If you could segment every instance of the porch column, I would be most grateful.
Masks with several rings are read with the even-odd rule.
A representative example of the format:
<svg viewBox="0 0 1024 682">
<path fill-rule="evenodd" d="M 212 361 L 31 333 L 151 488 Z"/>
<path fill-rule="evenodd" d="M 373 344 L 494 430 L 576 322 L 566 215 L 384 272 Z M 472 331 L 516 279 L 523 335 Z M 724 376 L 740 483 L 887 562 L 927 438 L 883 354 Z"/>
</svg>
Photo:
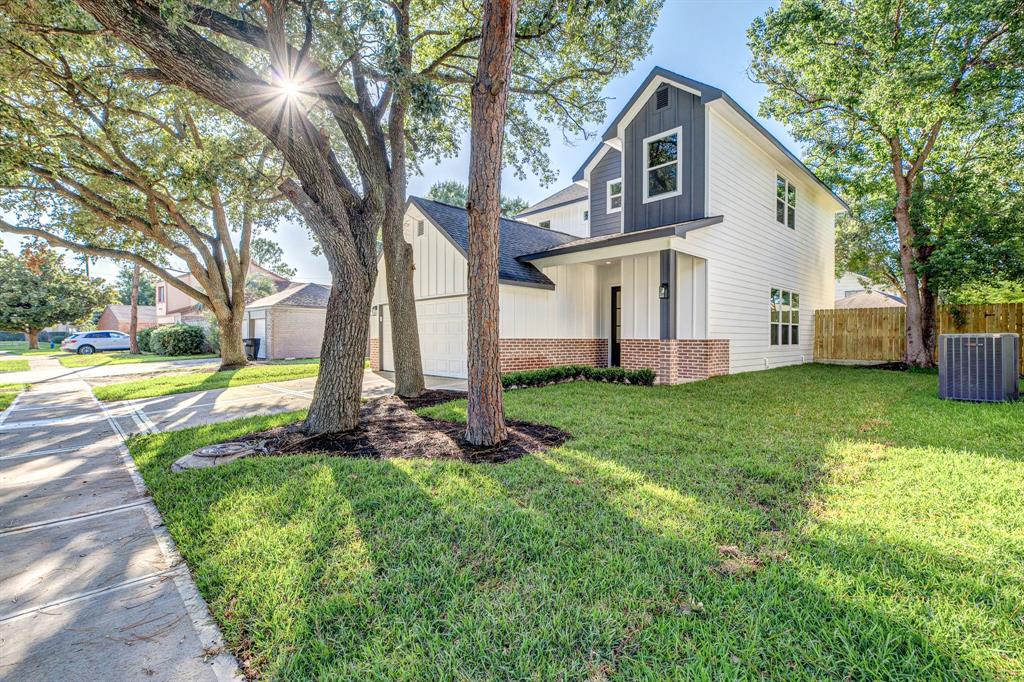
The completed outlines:
<svg viewBox="0 0 1024 682">
<path fill-rule="evenodd" d="M 660 275 L 659 284 L 660 324 L 660 339 L 664 340 L 677 338 L 677 291 L 678 287 L 677 274 L 677 259 L 674 251 L 667 249 L 660 251 Z M 668 293 L 667 298 L 661 298 L 662 287 L 667 287 Z"/>
</svg>

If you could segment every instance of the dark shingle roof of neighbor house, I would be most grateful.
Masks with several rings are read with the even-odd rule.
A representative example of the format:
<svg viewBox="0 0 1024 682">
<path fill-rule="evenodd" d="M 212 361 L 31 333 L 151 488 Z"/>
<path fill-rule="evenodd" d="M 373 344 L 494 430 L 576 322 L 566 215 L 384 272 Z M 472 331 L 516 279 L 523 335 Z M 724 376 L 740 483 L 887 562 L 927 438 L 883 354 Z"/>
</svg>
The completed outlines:
<svg viewBox="0 0 1024 682">
<path fill-rule="evenodd" d="M 503 218 L 500 220 L 499 259 L 499 280 L 503 282 L 549 288 L 554 286 L 553 282 L 533 265 L 516 260 L 520 256 L 546 250 L 580 238 L 575 236 L 543 228 L 519 221 Z M 468 214 L 466 209 L 417 197 L 410 197 L 409 202 L 414 205 L 439 229 L 465 257 L 468 253 Z"/>
<path fill-rule="evenodd" d="M 110 304 L 106 307 L 116 320 L 130 322 L 131 306 L 126 304 Z M 138 320 L 140 323 L 147 322 L 156 322 L 156 310 L 155 306 L 138 305 Z"/>
<path fill-rule="evenodd" d="M 277 305 L 314 308 L 326 308 L 329 295 L 331 290 L 330 286 L 313 283 L 291 283 L 284 289 L 274 294 L 269 295 L 249 303 L 246 307 L 250 309 L 260 307 L 269 307 Z"/>
<path fill-rule="evenodd" d="M 640 96 L 651 81 L 658 77 L 699 92 L 702 102 L 707 103 L 720 99 L 730 106 L 780 151 L 800 168 L 817 184 L 828 192 L 840 205 L 849 210 L 845 201 L 840 197 L 779 140 L 773 135 L 753 116 L 744 109 L 726 92 L 718 88 L 678 74 L 662 67 L 654 67 L 609 125 L 602 139 L 606 141 L 616 138 L 618 124 Z M 574 182 L 584 179 L 584 169 L 603 147 L 603 141 L 590 154 L 573 177 Z"/>
<path fill-rule="evenodd" d="M 530 206 L 515 217 L 519 218 L 539 212 L 583 201 L 588 198 L 588 189 L 578 184 L 574 183 L 559 190 L 553 194 Z"/>
</svg>

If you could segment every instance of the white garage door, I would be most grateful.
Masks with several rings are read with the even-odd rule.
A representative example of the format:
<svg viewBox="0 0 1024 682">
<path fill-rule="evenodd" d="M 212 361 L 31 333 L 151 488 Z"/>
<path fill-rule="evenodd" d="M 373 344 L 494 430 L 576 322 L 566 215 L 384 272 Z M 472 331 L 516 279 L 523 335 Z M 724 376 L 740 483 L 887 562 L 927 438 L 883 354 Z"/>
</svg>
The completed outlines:
<svg viewBox="0 0 1024 682">
<path fill-rule="evenodd" d="M 462 378 L 467 376 L 466 352 L 467 346 L 467 298 L 463 296 L 417 302 L 417 316 L 424 373 L 428 375 Z M 393 354 L 391 348 L 390 306 L 386 306 L 381 341 L 382 370 L 394 371 Z"/>
</svg>

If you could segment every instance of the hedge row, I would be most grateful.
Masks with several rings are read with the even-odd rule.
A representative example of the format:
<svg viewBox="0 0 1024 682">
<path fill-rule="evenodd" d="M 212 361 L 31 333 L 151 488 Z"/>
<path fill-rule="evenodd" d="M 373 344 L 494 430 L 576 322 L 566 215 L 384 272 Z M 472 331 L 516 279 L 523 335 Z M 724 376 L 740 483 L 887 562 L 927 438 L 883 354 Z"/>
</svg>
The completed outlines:
<svg viewBox="0 0 1024 682">
<path fill-rule="evenodd" d="M 532 387 L 571 381 L 592 381 L 650 386 L 655 382 L 655 372 L 650 369 L 629 370 L 617 367 L 602 368 L 580 365 L 566 365 L 534 370 L 510 372 L 502 375 L 502 384 L 505 389 Z"/>
<path fill-rule="evenodd" d="M 203 327 L 186 324 L 173 324 L 153 329 L 148 338 L 149 351 L 159 355 L 178 356 L 199 354 L 203 352 L 206 339 Z M 140 350 L 142 350 L 140 338 Z"/>
<path fill-rule="evenodd" d="M 140 330 L 137 334 L 137 340 L 140 352 L 147 353 L 152 352 L 151 338 L 155 328 L 150 327 Z"/>
</svg>

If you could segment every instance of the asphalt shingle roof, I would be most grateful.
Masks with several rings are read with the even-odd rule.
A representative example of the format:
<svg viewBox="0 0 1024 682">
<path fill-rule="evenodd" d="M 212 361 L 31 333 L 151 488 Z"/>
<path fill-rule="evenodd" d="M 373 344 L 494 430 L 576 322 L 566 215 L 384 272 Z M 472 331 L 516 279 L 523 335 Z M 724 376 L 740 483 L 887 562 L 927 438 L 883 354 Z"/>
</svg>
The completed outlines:
<svg viewBox="0 0 1024 682">
<path fill-rule="evenodd" d="M 501 281 L 548 286 L 553 286 L 553 282 L 533 265 L 516 260 L 520 256 L 539 252 L 579 239 L 575 236 L 539 227 L 524 222 L 503 218 L 500 220 L 499 253 L 499 277 Z M 464 255 L 468 255 L 468 214 L 466 209 L 412 196 L 409 201 L 419 208 L 452 242 Z"/>
<path fill-rule="evenodd" d="M 282 305 L 315 308 L 326 308 L 329 295 L 331 290 L 330 286 L 313 283 L 292 283 L 286 288 L 274 294 L 256 300 L 248 304 L 247 308 L 267 307 L 277 305 Z"/>
<path fill-rule="evenodd" d="M 575 183 L 561 189 L 553 194 L 532 205 L 517 215 L 517 217 L 529 215 L 553 207 L 586 200 L 589 195 L 587 188 Z"/>
</svg>

